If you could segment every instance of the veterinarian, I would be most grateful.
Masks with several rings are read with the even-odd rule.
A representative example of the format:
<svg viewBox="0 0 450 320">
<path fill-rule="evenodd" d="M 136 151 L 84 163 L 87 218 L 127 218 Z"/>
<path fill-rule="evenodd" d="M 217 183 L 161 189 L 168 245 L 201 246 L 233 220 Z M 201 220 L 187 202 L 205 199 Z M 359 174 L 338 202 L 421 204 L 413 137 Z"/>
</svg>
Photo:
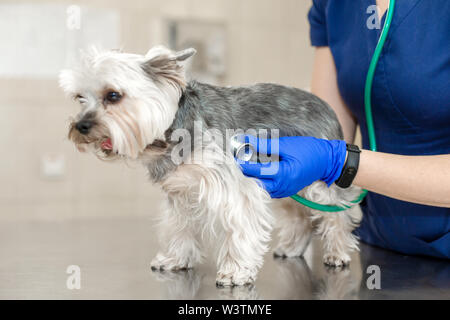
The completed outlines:
<svg viewBox="0 0 450 320">
<path fill-rule="evenodd" d="M 384 22 L 389 0 L 314 0 L 309 15 L 311 43 L 316 48 L 311 91 L 328 102 L 336 113 L 343 128 L 345 141 L 330 141 L 307 137 L 284 137 L 279 139 L 280 170 L 273 176 L 261 176 L 260 164 L 252 163 L 243 164 L 244 174 L 258 178 L 273 198 L 281 198 L 293 195 L 316 180 L 345 184 L 349 182 L 370 191 L 361 205 L 364 215 L 361 225 L 355 232 L 364 242 L 406 254 L 425 255 L 450 259 L 450 0 L 419 0 L 397 1 L 390 31 L 376 70 L 372 90 L 372 108 L 378 152 L 369 151 L 369 140 L 364 107 L 364 87 L 369 65 L 381 32 L 380 28 L 369 28 L 367 23 L 369 6 L 377 4 L 382 11 L 381 27 Z M 345 145 L 353 143 L 358 123 L 361 128 L 363 144 L 361 153 Z M 354 166 L 359 157 L 359 167 L 355 170 L 345 170 L 346 166 Z"/>
</svg>

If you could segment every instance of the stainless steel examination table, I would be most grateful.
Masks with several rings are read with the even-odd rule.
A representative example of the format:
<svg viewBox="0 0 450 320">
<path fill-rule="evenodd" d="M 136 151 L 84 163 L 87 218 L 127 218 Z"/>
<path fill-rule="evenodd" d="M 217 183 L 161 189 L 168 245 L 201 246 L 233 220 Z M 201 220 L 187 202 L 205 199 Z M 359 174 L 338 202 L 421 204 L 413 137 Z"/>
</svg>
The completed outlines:
<svg viewBox="0 0 450 320">
<path fill-rule="evenodd" d="M 316 238 L 303 258 L 275 259 L 271 252 L 267 254 L 264 265 L 254 285 L 234 288 L 216 288 L 214 258 L 209 256 L 204 264 L 195 269 L 184 272 L 152 272 L 149 264 L 158 249 L 156 237 L 151 219 L 107 219 L 58 222 L 0 222 L 0 299 L 224 299 L 421 299 L 450 299 L 450 262 L 443 260 L 406 256 L 361 244 L 361 252 L 353 254 L 351 266 L 343 269 L 328 268 L 322 264 L 320 244 Z M 71 264 L 79 267 L 80 289 L 69 289 L 66 282 L 69 276 L 67 269 Z M 379 270 L 379 289 L 373 287 L 373 270 Z"/>
</svg>

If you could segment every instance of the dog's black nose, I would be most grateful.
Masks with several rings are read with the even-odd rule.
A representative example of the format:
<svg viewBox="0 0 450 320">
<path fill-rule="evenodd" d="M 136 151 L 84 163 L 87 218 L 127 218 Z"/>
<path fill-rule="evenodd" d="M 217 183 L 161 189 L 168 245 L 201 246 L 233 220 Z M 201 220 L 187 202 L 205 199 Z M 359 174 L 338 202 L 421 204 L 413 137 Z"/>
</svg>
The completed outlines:
<svg viewBox="0 0 450 320">
<path fill-rule="evenodd" d="M 81 134 L 88 134 L 93 125 L 93 122 L 91 121 L 86 120 L 82 120 L 78 122 L 77 121 L 76 128 Z"/>
</svg>

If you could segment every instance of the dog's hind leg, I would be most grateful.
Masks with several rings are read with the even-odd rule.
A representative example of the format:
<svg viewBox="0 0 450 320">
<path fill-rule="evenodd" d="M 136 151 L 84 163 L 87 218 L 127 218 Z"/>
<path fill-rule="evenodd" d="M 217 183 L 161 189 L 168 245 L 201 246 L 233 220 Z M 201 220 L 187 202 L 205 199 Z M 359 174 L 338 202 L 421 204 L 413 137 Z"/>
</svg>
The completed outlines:
<svg viewBox="0 0 450 320">
<path fill-rule="evenodd" d="M 348 264 L 351 260 L 350 253 L 355 250 L 358 250 L 358 238 L 351 233 L 358 225 L 362 217 L 362 212 L 358 205 L 354 205 L 348 210 L 337 212 L 326 212 L 310 209 L 310 217 L 316 233 L 320 236 L 323 242 L 323 262 L 330 266 L 341 267 Z M 304 189 L 305 196 L 310 200 L 326 205 L 341 205 L 350 206 L 352 201 L 358 197 L 361 191 L 358 187 L 353 187 L 346 189 L 342 189 L 334 185 L 327 187 L 325 183 L 319 181 Z"/>
<path fill-rule="evenodd" d="M 191 217 L 185 214 L 185 209 L 183 198 L 174 199 L 169 197 L 166 202 L 166 207 L 161 216 L 159 223 L 159 233 L 161 250 L 151 262 L 151 266 L 152 270 L 170 270 L 175 271 L 180 270 L 189 269 L 201 261 L 203 257 L 200 248 L 200 244 L 197 237 L 198 231 L 196 230 L 194 222 Z"/>
<path fill-rule="evenodd" d="M 313 228 L 307 211 L 308 209 L 291 199 L 283 199 L 281 200 L 277 200 L 274 206 L 274 212 L 277 216 L 277 220 L 276 224 L 278 231 L 278 244 L 273 254 L 278 257 L 299 257 L 303 255 L 309 244 L 313 233 Z"/>
<path fill-rule="evenodd" d="M 327 265 L 337 267 L 341 267 L 349 264 L 351 260 L 350 254 L 352 251 L 359 250 L 357 237 L 351 233 L 356 226 L 355 222 L 352 217 L 360 215 L 361 210 L 359 206 L 356 206 L 341 212 L 324 214 L 322 212 L 322 218 L 317 226 L 317 232 L 321 237 L 323 241 L 323 262 Z"/>
</svg>

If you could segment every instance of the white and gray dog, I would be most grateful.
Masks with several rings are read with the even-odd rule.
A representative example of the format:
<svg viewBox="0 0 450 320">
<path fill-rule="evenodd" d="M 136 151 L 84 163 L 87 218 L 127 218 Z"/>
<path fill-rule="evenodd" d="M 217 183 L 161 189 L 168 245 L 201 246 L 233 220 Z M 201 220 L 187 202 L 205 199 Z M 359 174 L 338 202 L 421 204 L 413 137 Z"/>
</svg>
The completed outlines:
<svg viewBox="0 0 450 320">
<path fill-rule="evenodd" d="M 151 180 L 162 188 L 165 195 L 164 208 L 160 223 L 161 250 L 151 263 L 152 270 L 180 270 L 192 267 L 203 260 L 205 238 L 217 248 L 217 285 L 246 285 L 254 281 L 268 247 L 273 227 L 279 226 L 279 245 L 274 254 L 287 257 L 302 256 L 314 232 L 323 238 L 324 263 L 333 266 L 343 266 L 350 262 L 350 251 L 358 249 L 358 242 L 352 232 L 362 218 L 359 206 L 337 213 L 325 213 L 306 208 L 290 199 L 272 200 L 256 179 L 245 177 L 231 154 L 212 137 L 220 132 L 224 137 L 229 129 L 254 130 L 278 130 L 280 136 L 311 136 L 328 139 L 342 139 L 343 135 L 335 114 L 327 104 L 315 96 L 298 89 L 272 84 L 260 84 L 244 87 L 219 87 L 197 82 L 186 82 L 183 63 L 196 52 L 193 48 L 176 53 L 163 47 L 154 47 L 145 56 L 114 51 L 101 51 L 93 49 L 83 54 L 78 67 L 60 72 L 60 86 L 81 104 L 82 110 L 71 123 L 69 137 L 80 151 L 91 151 L 102 159 L 119 159 L 138 160 L 147 167 Z M 353 187 L 344 190 L 333 184 L 329 189 L 324 182 L 318 181 L 298 193 L 308 199 L 323 204 L 345 206 L 358 197 L 360 189 Z M 203 134 L 201 143 L 196 143 L 199 138 L 187 139 L 185 133 L 182 138 L 178 133 L 181 129 L 195 137 L 196 126 Z M 179 150 L 180 143 L 189 141 L 189 152 Z"/>
</svg>

